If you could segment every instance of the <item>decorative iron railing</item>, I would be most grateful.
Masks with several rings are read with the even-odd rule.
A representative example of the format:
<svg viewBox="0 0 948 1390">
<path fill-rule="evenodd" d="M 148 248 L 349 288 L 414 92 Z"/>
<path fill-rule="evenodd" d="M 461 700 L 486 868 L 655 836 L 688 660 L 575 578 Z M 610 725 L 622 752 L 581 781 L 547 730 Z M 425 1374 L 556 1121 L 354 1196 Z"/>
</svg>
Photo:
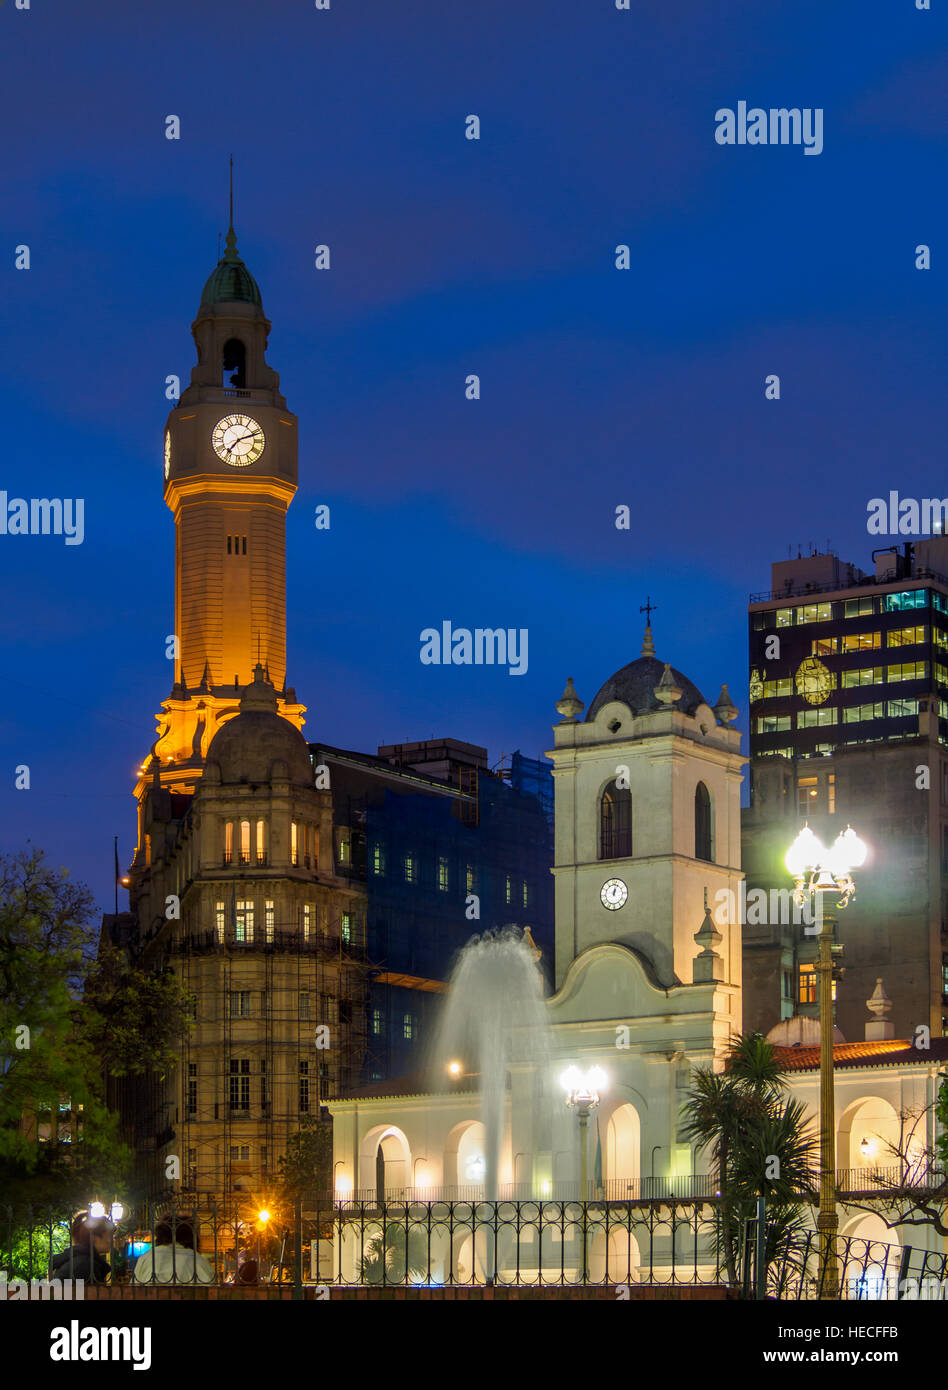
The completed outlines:
<svg viewBox="0 0 948 1390">
<path fill-rule="evenodd" d="M 98 1251 L 89 1248 L 88 1236 L 71 1245 L 71 1214 L 27 1207 L 0 1207 L 0 1282 L 75 1278 L 121 1287 L 123 1297 L 154 1296 L 154 1289 L 204 1291 L 227 1284 L 257 1288 L 262 1296 L 284 1297 L 288 1285 L 302 1298 L 305 1285 L 348 1287 L 431 1287 L 723 1286 L 748 1289 L 738 1265 L 731 1281 L 721 1259 L 720 1203 L 714 1198 L 619 1199 L 603 1195 L 601 1199 L 417 1200 L 407 1192 L 400 1200 L 331 1200 L 324 1194 L 308 1194 L 294 1201 L 274 1201 L 265 1214 L 249 1205 L 196 1209 L 168 1202 L 126 1213 L 105 1229 Z M 948 1255 L 854 1237 L 836 1238 L 832 1266 L 823 1259 L 817 1235 L 811 1231 L 772 1251 L 764 1288 L 771 1299 L 818 1299 L 828 1292 L 841 1299 L 946 1298 Z"/>
</svg>

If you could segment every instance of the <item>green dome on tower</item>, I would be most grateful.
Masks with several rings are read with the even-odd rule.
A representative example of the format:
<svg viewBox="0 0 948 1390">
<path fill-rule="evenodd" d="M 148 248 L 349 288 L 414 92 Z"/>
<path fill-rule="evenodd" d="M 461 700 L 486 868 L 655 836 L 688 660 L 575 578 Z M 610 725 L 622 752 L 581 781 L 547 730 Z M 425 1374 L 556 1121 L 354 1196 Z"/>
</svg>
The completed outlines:
<svg viewBox="0 0 948 1390">
<path fill-rule="evenodd" d="M 202 307 L 224 302 L 246 302 L 262 308 L 261 294 L 258 286 L 236 250 L 236 236 L 231 225 L 226 238 L 226 251 L 204 286 L 201 298 Z"/>
</svg>

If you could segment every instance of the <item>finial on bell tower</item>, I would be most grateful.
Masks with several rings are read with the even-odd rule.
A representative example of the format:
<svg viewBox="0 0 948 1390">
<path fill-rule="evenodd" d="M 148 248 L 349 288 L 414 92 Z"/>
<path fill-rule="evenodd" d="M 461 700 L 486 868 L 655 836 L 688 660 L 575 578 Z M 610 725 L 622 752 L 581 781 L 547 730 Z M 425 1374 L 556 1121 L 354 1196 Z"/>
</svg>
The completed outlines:
<svg viewBox="0 0 948 1390">
<path fill-rule="evenodd" d="M 655 651 L 650 620 L 651 616 L 651 612 L 657 610 L 657 605 L 651 605 L 650 596 L 647 596 L 646 604 L 640 606 L 640 613 L 645 612 L 647 616 L 647 621 L 641 653 L 642 657 L 655 657 Z"/>
</svg>

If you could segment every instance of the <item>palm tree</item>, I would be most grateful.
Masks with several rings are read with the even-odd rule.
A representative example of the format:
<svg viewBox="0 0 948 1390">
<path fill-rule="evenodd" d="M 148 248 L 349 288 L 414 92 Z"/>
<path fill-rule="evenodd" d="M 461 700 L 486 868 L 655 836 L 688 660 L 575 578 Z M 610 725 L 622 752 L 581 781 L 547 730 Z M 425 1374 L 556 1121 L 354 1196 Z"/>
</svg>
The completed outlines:
<svg viewBox="0 0 948 1390">
<path fill-rule="evenodd" d="M 405 1227 L 401 1223 L 392 1222 L 385 1225 L 384 1233 L 379 1233 L 368 1240 L 363 1252 L 360 1269 L 360 1278 L 366 1284 L 380 1284 L 384 1281 L 391 1284 L 402 1283 L 409 1279 L 417 1279 L 427 1274 L 425 1235 L 423 1231 L 415 1230 L 406 1235 Z"/>
<path fill-rule="evenodd" d="M 700 1152 L 710 1150 L 720 1201 L 719 1253 L 730 1283 L 737 1283 L 738 1255 L 743 1223 L 754 1215 L 758 1196 L 767 1200 L 768 1227 L 766 1248 L 768 1260 L 780 1249 L 787 1249 L 804 1228 L 806 1202 L 815 1196 L 814 1166 L 817 1143 L 800 1101 L 785 1097 L 784 1080 L 773 1046 L 758 1034 L 747 1034 L 734 1040 L 723 1073 L 707 1068 L 696 1068 L 685 1104 L 683 1134 Z"/>
</svg>

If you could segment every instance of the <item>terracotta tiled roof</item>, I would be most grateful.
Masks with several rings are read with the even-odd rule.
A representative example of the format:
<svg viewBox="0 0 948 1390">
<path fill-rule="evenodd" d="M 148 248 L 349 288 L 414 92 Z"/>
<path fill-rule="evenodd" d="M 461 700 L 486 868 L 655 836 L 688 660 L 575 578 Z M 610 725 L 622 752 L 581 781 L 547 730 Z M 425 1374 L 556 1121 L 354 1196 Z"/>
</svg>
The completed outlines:
<svg viewBox="0 0 948 1390">
<path fill-rule="evenodd" d="M 834 1070 L 855 1067 L 913 1065 L 948 1061 L 948 1038 L 932 1038 L 929 1050 L 916 1048 L 911 1040 L 899 1039 L 836 1043 L 833 1048 Z M 786 1048 L 775 1047 L 775 1056 L 785 1071 L 818 1070 L 820 1061 L 820 1046 L 798 1046 Z"/>
</svg>

